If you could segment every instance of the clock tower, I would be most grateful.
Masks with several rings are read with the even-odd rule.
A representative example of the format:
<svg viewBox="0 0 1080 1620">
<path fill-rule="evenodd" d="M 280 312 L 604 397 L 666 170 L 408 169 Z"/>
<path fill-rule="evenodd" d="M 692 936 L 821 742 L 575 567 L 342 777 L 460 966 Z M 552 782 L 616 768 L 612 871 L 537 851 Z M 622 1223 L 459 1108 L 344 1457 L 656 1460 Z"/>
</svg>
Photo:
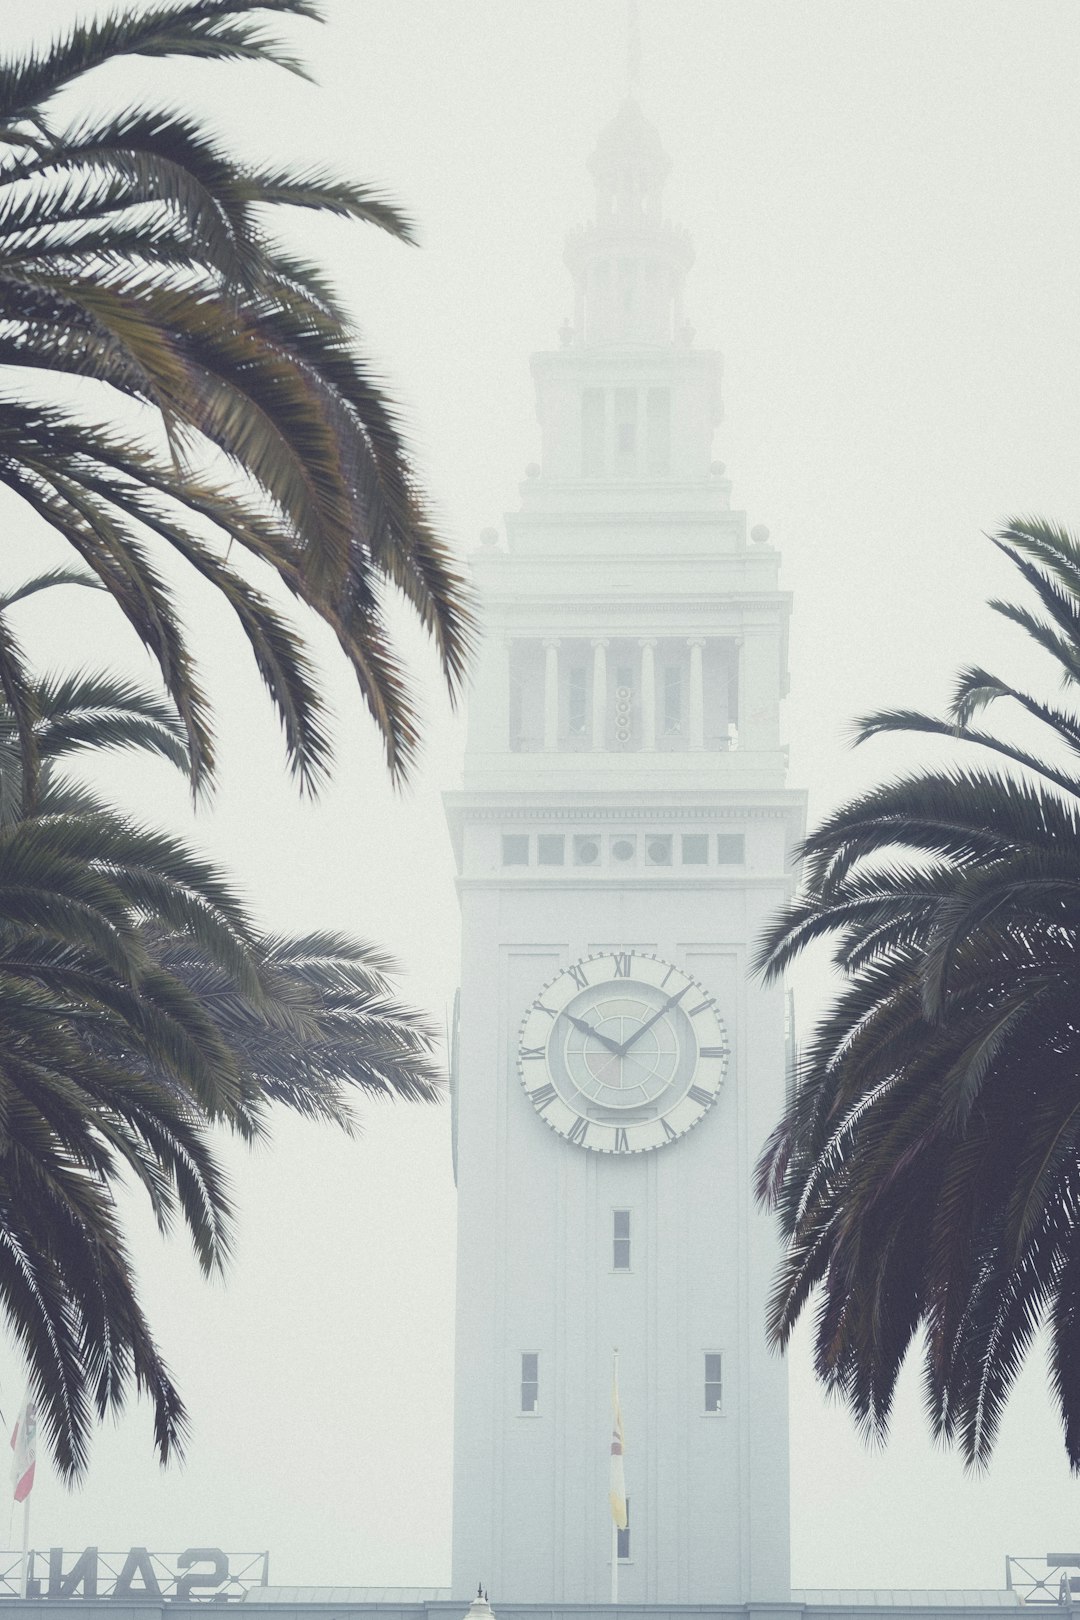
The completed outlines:
<svg viewBox="0 0 1080 1620">
<path fill-rule="evenodd" d="M 608 1489 L 612 1354 L 618 1346 L 629 1521 L 617 1544 L 620 1599 L 629 1603 L 732 1604 L 789 1597 L 786 1369 L 765 1347 L 764 1318 L 775 1254 L 771 1223 L 754 1207 L 754 1159 L 783 1106 L 787 1060 L 784 993 L 747 977 L 755 937 L 787 896 L 803 801 L 787 788 L 779 727 L 789 606 L 766 530 L 747 531 L 711 445 L 720 414 L 720 357 L 694 346 L 681 301 L 692 245 L 662 213 L 668 158 L 635 101 L 626 100 L 590 158 L 596 214 L 566 245 L 576 301 L 557 350 L 533 357 L 542 450 L 501 541 L 490 531 L 474 561 L 487 635 L 473 695 L 462 791 L 448 800 L 460 874 L 464 959 L 453 1072 L 454 1153 L 459 1195 L 453 1591 L 464 1599 L 480 1581 L 507 1603 L 606 1603 L 613 1555 Z"/>
</svg>

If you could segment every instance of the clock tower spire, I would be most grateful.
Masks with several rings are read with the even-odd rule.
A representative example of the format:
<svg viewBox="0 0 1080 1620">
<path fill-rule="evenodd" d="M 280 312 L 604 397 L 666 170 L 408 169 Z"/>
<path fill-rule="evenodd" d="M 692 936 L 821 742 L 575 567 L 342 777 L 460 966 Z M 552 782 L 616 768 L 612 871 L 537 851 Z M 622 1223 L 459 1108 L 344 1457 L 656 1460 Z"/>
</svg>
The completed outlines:
<svg viewBox="0 0 1080 1620">
<path fill-rule="evenodd" d="M 463 790 L 447 803 L 459 864 L 463 933 L 460 1027 L 453 1083 L 459 1218 L 453 1586 L 464 1597 L 478 1567 L 513 1602 L 601 1603 L 612 1588 L 608 1490 L 610 1345 L 619 1344 L 628 1523 L 616 1540 L 624 1602 L 737 1603 L 788 1597 L 786 1370 L 764 1347 L 764 1315 L 773 1255 L 772 1227 L 753 1205 L 752 1163 L 784 1100 L 786 1048 L 783 992 L 747 979 L 754 937 L 787 895 L 802 799 L 787 789 L 779 731 L 789 605 L 766 530 L 748 530 L 712 448 L 720 413 L 720 357 L 695 347 L 682 300 L 693 247 L 663 213 L 669 158 L 635 100 L 624 101 L 590 158 L 594 214 L 566 243 L 575 304 L 558 349 L 533 356 L 541 449 L 501 540 L 490 530 L 474 562 L 488 633 L 471 704 Z"/>
</svg>

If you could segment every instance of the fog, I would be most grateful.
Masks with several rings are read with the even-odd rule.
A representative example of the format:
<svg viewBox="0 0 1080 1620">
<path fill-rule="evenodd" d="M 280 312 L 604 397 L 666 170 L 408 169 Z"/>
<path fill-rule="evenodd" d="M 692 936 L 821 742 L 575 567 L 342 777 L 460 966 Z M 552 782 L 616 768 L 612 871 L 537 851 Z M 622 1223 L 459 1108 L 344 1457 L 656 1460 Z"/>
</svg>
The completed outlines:
<svg viewBox="0 0 1080 1620">
<path fill-rule="evenodd" d="M 673 161 L 666 207 L 696 242 L 686 306 L 699 342 L 725 355 L 725 418 L 715 441 L 741 507 L 772 531 L 795 602 L 786 724 L 792 785 L 809 789 L 812 818 L 914 755 L 895 741 L 850 751 L 851 718 L 879 704 L 940 708 L 962 661 L 1038 680 L 1038 666 L 982 603 L 1013 585 L 983 534 L 1015 512 L 1078 517 L 1080 174 L 1080 10 L 1070 2 L 985 0 L 642 0 L 639 98 Z M 35 1546 L 268 1549 L 275 1583 L 442 1585 L 449 1560 L 454 1207 L 447 1109 L 370 1108 L 358 1143 L 283 1118 L 270 1151 L 230 1153 L 241 1218 L 236 1260 L 224 1285 L 205 1284 L 180 1241 L 162 1242 L 133 1198 L 144 1300 L 194 1417 L 187 1463 L 159 1472 L 145 1407 L 98 1435 L 88 1482 L 73 1494 L 39 1466 L 31 1532 Z M 149 64 L 96 74 L 86 93 L 132 100 L 187 98 L 240 148 L 379 182 L 416 217 L 422 245 L 413 250 L 357 227 L 300 218 L 296 237 L 325 260 L 401 405 L 443 529 L 463 555 L 512 507 L 537 443 L 528 355 L 555 344 L 571 300 L 562 239 L 590 208 L 586 156 L 626 90 L 625 6 L 618 0 L 328 0 L 326 25 L 286 24 L 313 67 L 314 86 L 270 69 Z M 340 762 L 319 803 L 300 803 L 286 776 L 273 720 L 224 609 L 192 592 L 187 613 L 217 701 L 224 771 L 214 806 L 195 817 L 164 766 L 111 764 L 109 786 L 141 815 L 183 829 L 233 870 L 267 925 L 347 929 L 388 946 L 405 966 L 404 990 L 441 1025 L 456 984 L 457 910 L 440 794 L 457 783 L 462 727 L 440 695 L 431 656 L 413 636 L 429 726 L 424 763 L 404 795 L 389 789 L 372 729 L 339 674 Z M 804 1334 L 791 1353 L 793 1582 L 796 1586 L 997 1586 L 1006 1556 L 1080 1544 L 1080 1491 L 1069 1475 L 1039 1360 L 1023 1375 L 988 1474 L 975 1478 L 931 1443 L 909 1367 L 888 1447 L 871 1452 L 813 1384 Z M 41 663 L 123 657 L 145 669 L 106 604 L 27 610 L 26 639 Z M 92 8 L 65 0 L 5 1 L 5 40 L 23 43 Z M 12 574 L 58 553 L 47 534 L 11 499 L 0 503 Z M 796 985 L 804 1026 L 829 989 L 820 965 Z M 20 1400 L 24 1373 L 9 1346 L 0 1365 L 4 1415 Z"/>
</svg>

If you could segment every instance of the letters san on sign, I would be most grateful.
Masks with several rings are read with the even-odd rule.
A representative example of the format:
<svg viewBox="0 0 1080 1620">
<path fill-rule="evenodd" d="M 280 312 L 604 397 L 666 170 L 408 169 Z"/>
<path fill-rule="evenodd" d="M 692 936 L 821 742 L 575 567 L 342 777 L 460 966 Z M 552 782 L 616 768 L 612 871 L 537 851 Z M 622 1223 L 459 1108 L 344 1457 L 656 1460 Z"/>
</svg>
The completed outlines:
<svg viewBox="0 0 1080 1620">
<path fill-rule="evenodd" d="M 221 1548 L 193 1547 L 176 1554 L 155 1554 L 138 1545 L 120 1553 L 106 1552 L 90 1546 L 76 1553 L 58 1547 L 30 1552 L 25 1595 L 32 1599 L 122 1599 L 143 1598 L 175 1602 L 224 1602 L 240 1600 L 249 1589 L 268 1584 L 268 1554 L 227 1555 Z M 21 1555 L 4 1553 L 0 1584 L 0 1597 L 20 1596 Z"/>
</svg>

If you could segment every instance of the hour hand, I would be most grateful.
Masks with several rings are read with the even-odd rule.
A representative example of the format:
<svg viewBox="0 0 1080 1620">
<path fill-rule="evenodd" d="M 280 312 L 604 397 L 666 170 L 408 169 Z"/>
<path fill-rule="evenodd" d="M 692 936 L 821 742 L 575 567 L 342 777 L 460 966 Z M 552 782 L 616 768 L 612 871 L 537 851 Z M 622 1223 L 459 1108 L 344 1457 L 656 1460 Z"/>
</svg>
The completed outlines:
<svg viewBox="0 0 1080 1620">
<path fill-rule="evenodd" d="M 562 1015 L 577 1029 L 584 1034 L 593 1038 L 614 1054 L 621 1056 L 624 1048 L 617 1042 L 608 1038 L 583 1020 L 564 1010 Z"/>
</svg>

